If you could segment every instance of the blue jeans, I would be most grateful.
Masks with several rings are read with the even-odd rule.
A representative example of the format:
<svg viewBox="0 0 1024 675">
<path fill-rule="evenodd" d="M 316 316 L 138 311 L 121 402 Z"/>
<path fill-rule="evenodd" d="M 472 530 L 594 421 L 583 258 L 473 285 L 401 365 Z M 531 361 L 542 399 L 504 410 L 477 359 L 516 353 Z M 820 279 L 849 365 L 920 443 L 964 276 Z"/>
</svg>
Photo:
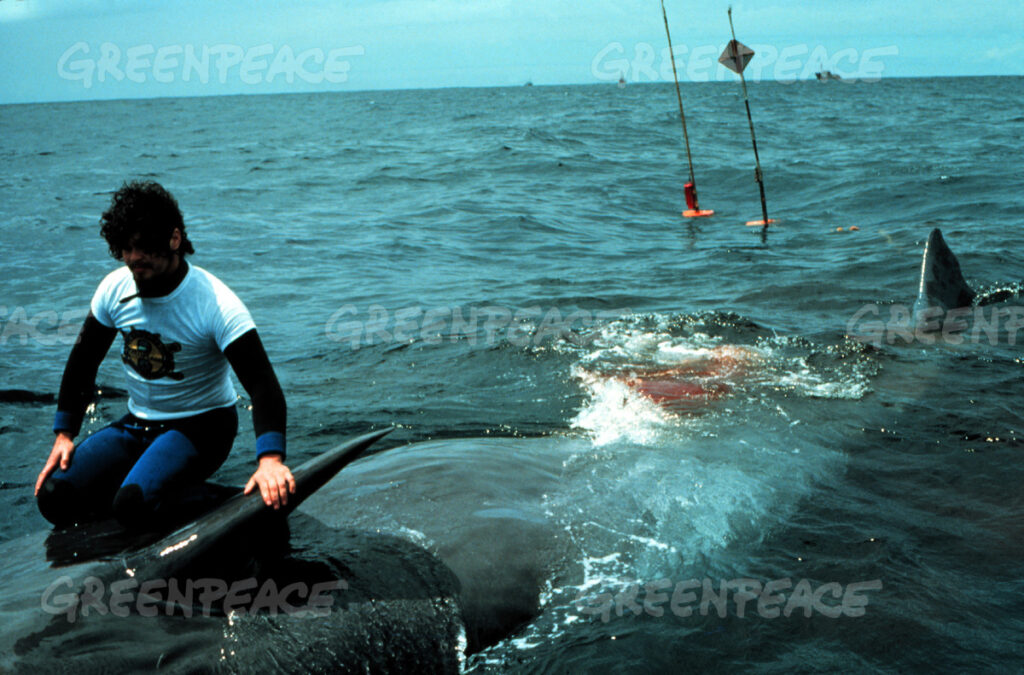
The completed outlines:
<svg viewBox="0 0 1024 675">
<path fill-rule="evenodd" d="M 86 438 L 76 448 L 67 472 L 58 469 L 44 482 L 38 498 L 39 511 L 53 523 L 60 526 L 113 515 L 125 525 L 144 526 L 150 518 L 173 518 L 175 503 L 184 498 L 187 488 L 200 484 L 220 467 L 230 451 L 238 426 L 237 411 L 233 405 L 186 418 L 157 421 L 143 420 L 130 414 Z"/>
</svg>

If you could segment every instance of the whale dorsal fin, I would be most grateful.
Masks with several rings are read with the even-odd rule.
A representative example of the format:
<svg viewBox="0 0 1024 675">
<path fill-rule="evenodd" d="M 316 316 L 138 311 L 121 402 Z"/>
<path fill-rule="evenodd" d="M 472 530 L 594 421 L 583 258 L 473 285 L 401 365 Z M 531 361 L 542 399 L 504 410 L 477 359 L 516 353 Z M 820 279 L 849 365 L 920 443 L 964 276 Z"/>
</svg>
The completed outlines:
<svg viewBox="0 0 1024 675">
<path fill-rule="evenodd" d="M 936 308 L 947 310 L 970 306 L 974 300 L 976 295 L 964 280 L 958 260 L 945 242 L 940 230 L 936 228 L 930 234 L 923 254 L 919 291 L 914 310 L 916 315 L 929 308 Z"/>
</svg>

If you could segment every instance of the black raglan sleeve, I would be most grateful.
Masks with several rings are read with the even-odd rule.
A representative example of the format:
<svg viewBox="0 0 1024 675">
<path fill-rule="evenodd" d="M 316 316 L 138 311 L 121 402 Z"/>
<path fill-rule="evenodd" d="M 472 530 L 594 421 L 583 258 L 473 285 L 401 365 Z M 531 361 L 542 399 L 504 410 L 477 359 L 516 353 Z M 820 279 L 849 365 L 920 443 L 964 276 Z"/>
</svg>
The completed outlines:
<svg viewBox="0 0 1024 675">
<path fill-rule="evenodd" d="M 224 353 L 236 375 L 252 401 L 253 424 L 256 437 L 256 457 L 271 453 L 279 453 L 283 461 L 286 454 L 285 432 L 287 412 L 285 397 L 256 329 L 251 329 L 225 347 Z"/>
<path fill-rule="evenodd" d="M 82 328 L 69 356 L 63 375 L 58 396 L 58 408 L 55 416 L 54 431 L 67 433 L 73 438 L 79 433 L 86 409 L 92 397 L 97 372 L 117 333 L 116 329 L 102 325 L 90 312 L 84 321 Z"/>
</svg>

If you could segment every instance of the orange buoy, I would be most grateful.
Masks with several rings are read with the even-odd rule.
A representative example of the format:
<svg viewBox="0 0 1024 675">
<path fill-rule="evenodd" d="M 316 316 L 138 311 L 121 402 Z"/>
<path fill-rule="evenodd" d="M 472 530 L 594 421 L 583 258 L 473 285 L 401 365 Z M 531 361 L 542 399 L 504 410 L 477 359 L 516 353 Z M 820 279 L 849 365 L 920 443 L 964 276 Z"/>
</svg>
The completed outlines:
<svg viewBox="0 0 1024 675">
<path fill-rule="evenodd" d="M 684 185 L 684 194 L 686 203 L 689 210 L 699 210 L 694 182 L 690 181 Z"/>
<path fill-rule="evenodd" d="M 713 210 L 701 210 L 698 205 L 695 184 L 691 181 L 684 184 L 684 194 L 686 202 L 688 208 L 681 213 L 685 217 L 706 217 L 714 214 Z"/>
</svg>

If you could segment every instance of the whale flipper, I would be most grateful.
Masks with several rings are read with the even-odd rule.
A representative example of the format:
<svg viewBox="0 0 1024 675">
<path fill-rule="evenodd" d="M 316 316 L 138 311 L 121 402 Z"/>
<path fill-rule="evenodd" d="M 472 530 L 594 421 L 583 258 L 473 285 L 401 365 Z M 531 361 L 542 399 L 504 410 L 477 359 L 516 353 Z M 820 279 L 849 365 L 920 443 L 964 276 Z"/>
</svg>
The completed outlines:
<svg viewBox="0 0 1024 675">
<path fill-rule="evenodd" d="M 228 499 L 218 508 L 156 542 L 124 556 L 124 566 L 140 579 L 169 578 L 237 530 L 246 526 L 262 514 L 270 512 L 257 490 L 246 495 L 240 493 Z M 356 459 L 372 444 L 393 430 L 389 428 L 371 432 L 352 439 L 306 462 L 292 472 L 296 483 L 296 491 L 277 513 L 287 515 L 313 493 L 325 484 L 345 466 Z"/>
</svg>

